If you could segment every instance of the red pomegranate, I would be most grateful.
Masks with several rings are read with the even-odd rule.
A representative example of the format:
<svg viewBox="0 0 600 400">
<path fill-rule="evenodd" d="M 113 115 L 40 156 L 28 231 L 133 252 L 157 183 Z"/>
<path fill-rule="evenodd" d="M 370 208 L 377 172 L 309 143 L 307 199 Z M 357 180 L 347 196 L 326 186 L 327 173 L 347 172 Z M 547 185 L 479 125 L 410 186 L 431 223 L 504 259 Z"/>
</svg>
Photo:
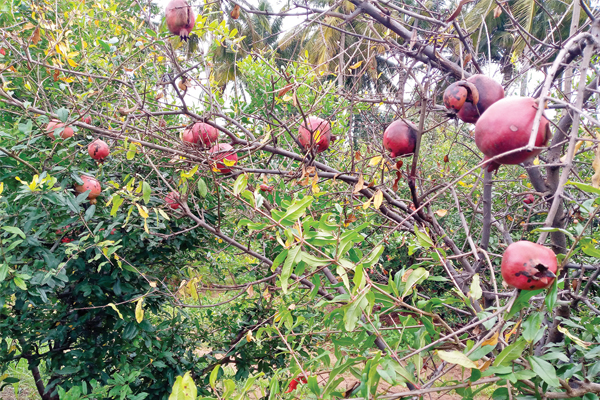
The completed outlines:
<svg viewBox="0 0 600 400">
<path fill-rule="evenodd" d="M 298 139 L 301 145 L 307 150 L 314 144 L 316 148 L 317 153 L 320 153 L 328 149 L 331 139 L 331 127 L 329 122 L 318 117 L 310 116 L 300 125 Z"/>
<path fill-rule="evenodd" d="M 532 204 L 535 200 L 535 198 L 533 194 L 527 194 L 523 200 L 523 203 L 526 204 Z"/>
<path fill-rule="evenodd" d="M 193 30 L 195 23 L 195 16 L 191 8 L 185 0 L 171 0 L 166 7 L 166 21 L 168 29 L 172 34 L 180 36 L 180 40 L 186 41 L 189 37 L 190 32 Z"/>
<path fill-rule="evenodd" d="M 91 157 L 92 158 L 100 162 L 104 162 L 105 158 L 109 155 L 110 151 L 109 147 L 102 139 L 97 139 L 88 145 L 88 152 Z"/>
<path fill-rule="evenodd" d="M 165 197 L 165 201 L 172 209 L 176 209 L 180 208 L 180 206 L 179 202 L 180 196 L 178 192 L 174 191 L 172 191 Z"/>
<path fill-rule="evenodd" d="M 4 56 L 6 55 L 6 50 L 4 48 L 0 47 L 0 54 Z"/>
<path fill-rule="evenodd" d="M 394 158 L 400 156 L 413 153 L 415 149 L 417 137 L 417 128 L 411 122 L 407 122 L 401 119 L 391 123 L 384 132 L 383 137 L 383 145 L 385 149 L 390 151 L 390 157 Z"/>
<path fill-rule="evenodd" d="M 215 155 L 211 158 L 215 164 L 213 164 L 213 168 L 219 169 L 216 171 L 225 174 L 231 172 L 231 169 L 229 168 L 237 164 L 238 158 L 237 154 L 231 145 L 223 143 L 216 145 L 209 150 L 209 153 Z M 223 161 L 222 163 L 219 161 Z"/>
<path fill-rule="evenodd" d="M 46 132 L 51 139 L 55 139 L 54 133 L 58 130 L 57 134 L 64 139 L 72 137 L 74 133 L 73 129 L 69 126 L 65 126 L 65 124 L 60 121 L 56 119 L 52 119 L 48 124 L 46 128 Z"/>
<path fill-rule="evenodd" d="M 475 141 L 477 146 L 488 159 L 506 152 L 526 146 L 528 143 L 538 105 L 535 99 L 527 97 L 512 97 L 503 99 L 495 103 L 480 117 L 475 126 Z M 495 160 L 496 164 L 519 164 L 538 155 L 542 149 L 530 151 L 523 150 L 505 156 Z M 548 120 L 542 115 L 535 143 L 536 147 L 546 146 L 551 134 Z"/>
<path fill-rule="evenodd" d="M 82 123 L 83 122 L 89 125 L 92 123 L 92 120 L 90 116 L 88 115 L 87 115 L 82 119 Z"/>
<path fill-rule="evenodd" d="M 299 376 L 291 380 L 288 389 L 285 393 L 290 393 L 296 389 L 299 383 L 303 383 L 305 384 L 307 383 L 307 379 L 303 376 Z"/>
<path fill-rule="evenodd" d="M 555 254 L 549 249 L 541 245 L 527 241 L 517 241 L 508 246 L 503 255 L 501 265 L 501 273 L 506 283 L 519 289 L 526 290 L 535 290 L 549 287 L 553 282 L 556 277 L 557 267 L 557 260 Z"/>
<path fill-rule="evenodd" d="M 75 185 L 75 191 L 79 194 L 83 193 L 88 190 L 91 190 L 87 197 L 93 205 L 96 203 L 96 199 L 101 193 L 101 186 L 99 182 L 96 178 L 90 176 L 84 175 L 80 175 L 80 179 L 83 181 L 83 185 Z"/>
<path fill-rule="evenodd" d="M 456 82 L 450 85 L 446 90 L 443 98 L 444 104 L 448 110 L 456 112 L 458 117 L 464 122 L 475 123 L 482 114 L 486 110 L 494 103 L 504 97 L 504 89 L 500 84 L 485 75 L 478 74 L 472 76 L 465 81 Z"/>
<path fill-rule="evenodd" d="M 204 146 L 208 146 L 217 141 L 218 137 L 218 130 L 212 126 L 208 124 L 201 122 L 197 122 L 182 132 L 181 136 L 181 140 L 188 143 L 196 144 L 200 141 Z"/>
</svg>

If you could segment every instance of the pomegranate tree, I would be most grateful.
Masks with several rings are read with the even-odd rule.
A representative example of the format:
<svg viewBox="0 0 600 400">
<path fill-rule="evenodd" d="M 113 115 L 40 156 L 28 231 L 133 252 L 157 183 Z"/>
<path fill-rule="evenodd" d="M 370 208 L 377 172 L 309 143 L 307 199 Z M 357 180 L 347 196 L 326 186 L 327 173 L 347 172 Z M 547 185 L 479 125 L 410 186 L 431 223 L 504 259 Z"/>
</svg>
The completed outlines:
<svg viewBox="0 0 600 400">
<path fill-rule="evenodd" d="M 417 137 L 417 128 L 411 122 L 407 122 L 401 119 L 391 123 L 384 132 L 383 137 L 383 145 L 385 149 L 390 151 L 390 157 L 394 158 L 396 157 L 413 153 L 415 149 Z"/>
<path fill-rule="evenodd" d="M 53 119 L 47 124 L 46 128 L 46 132 L 51 139 L 55 139 L 54 133 L 56 132 L 60 137 L 64 139 L 72 137 L 74 133 L 73 129 L 69 126 L 67 126 L 59 120 Z"/>
<path fill-rule="evenodd" d="M 209 152 L 213 161 L 213 168 L 215 168 L 221 173 L 225 174 L 231 172 L 231 167 L 237 164 L 238 158 L 237 154 L 234 149 L 231 145 L 224 143 L 216 145 L 209 150 Z"/>
<path fill-rule="evenodd" d="M 444 105 L 451 111 L 457 112 L 457 117 L 465 122 L 471 123 L 475 123 L 482 114 L 493 104 L 504 97 L 504 89 L 500 84 L 485 75 L 478 74 L 472 76 L 465 81 L 456 82 L 450 85 L 446 90 L 443 97 Z"/>
<path fill-rule="evenodd" d="M 179 36 L 181 40 L 186 41 L 189 37 L 190 32 L 193 30 L 195 23 L 195 16 L 189 4 L 184 0 L 171 0 L 165 8 L 167 27 L 172 34 Z"/>
<path fill-rule="evenodd" d="M 328 149 L 331 141 L 331 127 L 329 122 L 318 117 L 310 116 L 300 125 L 298 140 L 305 150 L 307 150 L 313 145 L 315 145 L 317 153 L 320 153 Z"/>
<path fill-rule="evenodd" d="M 172 191 L 165 197 L 165 201 L 167 205 L 173 209 L 178 209 L 180 208 L 179 199 L 180 201 L 180 196 L 178 192 L 174 191 Z"/>
<path fill-rule="evenodd" d="M 82 185 L 75 185 L 75 191 L 79 194 L 86 192 L 87 190 L 91 190 L 87 197 L 90 201 L 90 203 L 94 204 L 96 203 L 96 199 L 101 193 L 101 186 L 99 182 L 96 178 L 90 176 L 84 175 L 80 175 L 80 179 L 84 182 Z"/>
<path fill-rule="evenodd" d="M 487 158 L 492 158 L 509 151 L 518 149 L 528 144 L 538 106 L 536 99 L 525 97 L 511 97 L 502 99 L 490 106 L 484 114 L 480 117 L 475 126 L 475 142 L 477 146 Z M 538 155 L 542 149 L 536 149 L 530 152 L 524 149 L 494 160 L 498 164 L 519 164 Z M 545 116 L 542 116 L 535 140 L 535 147 L 541 147 L 546 145 L 551 136 L 549 123 Z"/>
<path fill-rule="evenodd" d="M 92 158 L 100 162 L 104 162 L 105 158 L 109 155 L 110 151 L 109 147 L 106 142 L 100 139 L 97 139 L 88 145 L 88 152 L 91 157 Z"/>
<path fill-rule="evenodd" d="M 196 122 L 196 123 L 184 130 L 181 135 L 181 140 L 187 143 L 194 144 L 202 143 L 205 146 L 209 146 L 217 141 L 218 137 L 218 130 L 212 126 L 206 123 L 202 122 Z"/>
<path fill-rule="evenodd" d="M 541 245 L 527 241 L 519 241 L 513 243 L 507 247 L 502 256 L 501 271 L 503 277 L 506 283 L 519 289 L 526 290 L 535 290 L 549 287 L 553 282 L 556 277 L 557 267 L 557 260 L 553 251 Z"/>
</svg>

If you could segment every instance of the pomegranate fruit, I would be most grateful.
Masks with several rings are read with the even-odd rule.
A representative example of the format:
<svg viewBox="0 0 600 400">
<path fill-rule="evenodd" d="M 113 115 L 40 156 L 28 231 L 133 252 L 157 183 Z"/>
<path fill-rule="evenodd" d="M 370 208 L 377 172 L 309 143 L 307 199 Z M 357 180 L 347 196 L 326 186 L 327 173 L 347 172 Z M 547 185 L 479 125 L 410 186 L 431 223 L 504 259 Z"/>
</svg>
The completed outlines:
<svg viewBox="0 0 600 400">
<path fill-rule="evenodd" d="M 511 97 L 502 99 L 490 106 L 488 110 L 480 117 L 475 126 L 475 142 L 477 146 L 488 159 L 506 152 L 526 146 L 528 143 L 538 105 L 535 99 L 527 97 Z M 519 151 L 494 160 L 498 164 L 519 164 L 538 155 L 542 149 L 537 149 L 530 152 L 526 150 Z M 536 147 L 546 146 L 551 134 L 548 120 L 542 115 L 535 142 Z"/>
<path fill-rule="evenodd" d="M 46 132 L 51 139 L 55 139 L 54 133 L 58 130 L 57 134 L 64 139 L 72 137 L 74 133 L 73 129 L 60 121 L 56 119 L 52 119 L 48 124 L 46 128 Z"/>
<path fill-rule="evenodd" d="M 88 145 L 88 152 L 91 157 L 92 158 L 100 162 L 104 162 L 105 158 L 109 155 L 110 151 L 109 147 L 102 139 L 97 139 Z"/>
<path fill-rule="evenodd" d="M 273 188 L 275 187 L 264 184 L 262 184 L 261 183 L 260 188 L 261 191 L 270 193 L 275 189 Z"/>
<path fill-rule="evenodd" d="M 526 204 L 532 204 L 535 200 L 535 198 L 533 194 L 527 194 L 523 200 L 523 203 Z"/>
<path fill-rule="evenodd" d="M 172 191 L 165 197 L 165 201 L 172 209 L 176 209 L 180 208 L 180 206 L 179 202 L 180 196 L 178 192 L 174 191 Z"/>
<path fill-rule="evenodd" d="M 411 123 L 400 119 L 391 123 L 384 132 L 383 137 L 383 145 L 385 149 L 390 151 L 390 157 L 394 158 L 414 152 L 417 138 L 417 128 Z"/>
<path fill-rule="evenodd" d="M 87 197 L 93 205 L 96 203 L 96 199 L 101 193 L 101 186 L 99 182 L 96 178 L 90 176 L 84 175 L 80 175 L 80 179 L 83 181 L 83 185 L 75 185 L 75 191 L 79 194 L 83 193 L 88 190 L 91 190 Z"/>
<path fill-rule="evenodd" d="M 82 123 L 83 122 L 89 125 L 92 123 L 92 120 L 90 116 L 88 115 L 87 115 L 82 119 Z"/>
<path fill-rule="evenodd" d="M 502 256 L 501 269 L 502 276 L 506 283 L 519 289 L 526 290 L 535 290 L 549 287 L 553 282 L 556 277 L 557 267 L 557 260 L 553 251 L 541 245 L 527 241 L 519 241 L 513 243 L 507 247 Z"/>
<path fill-rule="evenodd" d="M 231 172 L 231 169 L 229 168 L 237 164 L 238 158 L 237 154 L 231 145 L 223 143 L 216 145 L 209 150 L 209 152 L 212 156 L 213 163 L 213 168 L 219 169 L 216 171 L 225 174 Z"/>
<path fill-rule="evenodd" d="M 184 0 L 171 0 L 166 7 L 165 11 L 166 13 L 166 20 L 167 26 L 170 32 L 175 35 L 178 35 L 182 41 L 186 41 L 189 37 L 190 32 L 193 30 L 195 23 L 195 16 L 189 4 Z"/>
<path fill-rule="evenodd" d="M 212 126 L 208 124 L 201 122 L 197 122 L 182 132 L 181 136 L 181 140 L 188 143 L 194 144 L 201 143 L 205 146 L 208 146 L 217 141 L 218 137 L 218 130 Z"/>
<path fill-rule="evenodd" d="M 504 97 L 504 89 L 500 84 L 485 75 L 478 74 L 472 76 L 465 81 L 456 82 L 450 85 L 444 93 L 443 100 L 447 109 L 457 113 L 458 118 L 465 122 L 472 123 L 476 123 L 481 114 L 486 110 L 494 103 Z"/>
<path fill-rule="evenodd" d="M 331 127 L 329 122 L 318 117 L 310 116 L 300 125 L 298 139 L 301 145 L 307 150 L 313 145 L 315 145 L 317 153 L 320 153 L 328 149 L 331 139 Z"/>
</svg>

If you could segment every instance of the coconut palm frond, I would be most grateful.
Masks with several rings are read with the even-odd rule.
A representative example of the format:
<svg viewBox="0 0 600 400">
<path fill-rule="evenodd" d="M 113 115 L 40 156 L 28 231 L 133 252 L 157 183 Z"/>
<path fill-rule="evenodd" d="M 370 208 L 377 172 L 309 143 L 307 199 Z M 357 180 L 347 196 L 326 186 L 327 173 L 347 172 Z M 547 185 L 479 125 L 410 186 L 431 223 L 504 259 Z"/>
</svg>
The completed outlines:
<svg viewBox="0 0 600 400">
<path fill-rule="evenodd" d="M 526 32 L 531 33 L 537 7 L 535 0 L 516 0 L 516 1 L 512 8 L 513 15 L 519 24 Z M 523 35 L 517 34 L 513 47 L 513 53 L 519 55 L 524 49 L 526 45 L 526 40 L 530 40 Z"/>
</svg>

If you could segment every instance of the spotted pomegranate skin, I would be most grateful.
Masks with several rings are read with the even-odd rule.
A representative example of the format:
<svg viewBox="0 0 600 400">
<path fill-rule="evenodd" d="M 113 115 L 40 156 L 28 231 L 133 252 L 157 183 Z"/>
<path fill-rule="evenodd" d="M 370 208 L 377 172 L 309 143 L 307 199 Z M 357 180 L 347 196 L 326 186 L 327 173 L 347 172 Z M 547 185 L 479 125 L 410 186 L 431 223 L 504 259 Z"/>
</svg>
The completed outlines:
<svg viewBox="0 0 600 400">
<path fill-rule="evenodd" d="M 108 147 L 107 143 L 100 139 L 97 139 L 88 145 L 88 152 L 91 158 L 103 162 L 110 152 L 109 145 Z"/>
<path fill-rule="evenodd" d="M 383 145 L 385 149 L 391 152 L 390 157 L 392 158 L 413 153 L 415 149 L 417 137 L 417 128 L 411 123 L 400 119 L 391 123 L 384 132 L 383 139 Z"/>
<path fill-rule="evenodd" d="M 99 182 L 96 178 L 85 175 L 80 175 L 80 179 L 83 181 L 83 185 L 75 185 L 75 191 L 79 194 L 83 193 L 88 190 L 91 190 L 87 197 L 89 200 L 93 200 L 97 198 L 101 193 L 101 186 Z"/>
<path fill-rule="evenodd" d="M 180 208 L 180 204 L 178 203 L 180 196 L 178 192 L 174 191 L 171 191 L 165 198 L 165 202 L 173 209 L 178 209 Z"/>
<path fill-rule="evenodd" d="M 329 122 L 321 118 L 313 116 L 309 116 L 300 126 L 298 140 L 305 150 L 308 150 L 313 143 L 316 147 L 317 153 L 320 153 L 328 149 L 331 141 L 331 126 Z"/>
<path fill-rule="evenodd" d="M 69 126 L 65 127 L 65 124 L 60 121 L 56 119 L 52 119 L 48 124 L 46 128 L 46 132 L 51 139 L 55 138 L 54 134 L 56 129 L 65 128 L 59 133 L 60 137 L 64 139 L 72 137 L 74 133 L 73 129 Z"/>
<path fill-rule="evenodd" d="M 526 290 L 535 290 L 549 287 L 553 282 L 556 277 L 557 267 L 557 260 L 553 251 L 541 245 L 527 241 L 517 241 L 508 246 L 503 255 L 501 265 L 502 276 L 506 283 L 519 289 Z"/>
<path fill-rule="evenodd" d="M 458 112 L 462 108 L 464 104 L 467 99 L 468 93 L 467 89 L 465 87 L 461 86 L 459 82 L 455 82 L 448 86 L 444 92 L 443 99 L 444 104 L 447 109 L 451 111 Z"/>
<path fill-rule="evenodd" d="M 209 146 L 214 143 L 218 140 L 218 130 L 212 126 L 208 124 L 201 122 L 197 122 L 182 132 L 181 137 L 182 141 L 194 144 L 202 143 L 205 146 Z"/>
<path fill-rule="evenodd" d="M 231 172 L 231 167 L 237 164 L 238 158 L 237 154 L 232 146 L 225 143 L 221 143 L 216 145 L 209 150 L 209 154 L 214 154 L 212 157 L 212 161 L 216 163 L 215 167 L 219 170 L 220 173 L 225 174 Z M 223 164 L 225 163 L 230 165 Z"/>
<path fill-rule="evenodd" d="M 479 119 L 475 126 L 475 143 L 482 153 L 489 158 L 497 156 L 505 152 L 517 149 L 528 144 L 537 108 L 537 102 L 531 97 L 511 97 L 500 100 L 492 105 Z M 498 164 L 519 164 L 538 155 L 542 150 L 541 149 L 529 152 L 524 150 L 494 160 Z M 536 147 L 546 146 L 551 134 L 548 120 L 542 115 L 535 142 Z"/>
<path fill-rule="evenodd" d="M 179 36 L 182 41 L 186 41 L 189 37 L 190 32 L 193 30 L 195 23 L 195 16 L 191 8 L 187 2 L 183 0 L 171 0 L 165 8 L 167 26 L 170 32 L 175 35 Z"/>
<path fill-rule="evenodd" d="M 476 106 L 469 102 L 465 102 L 458 112 L 457 114 L 458 118 L 467 123 L 476 123 L 480 117 L 490 106 L 504 97 L 504 90 L 502 86 L 494 80 L 484 75 L 476 74 L 467 79 L 467 82 L 474 84 L 478 92 L 479 98 Z"/>
</svg>

